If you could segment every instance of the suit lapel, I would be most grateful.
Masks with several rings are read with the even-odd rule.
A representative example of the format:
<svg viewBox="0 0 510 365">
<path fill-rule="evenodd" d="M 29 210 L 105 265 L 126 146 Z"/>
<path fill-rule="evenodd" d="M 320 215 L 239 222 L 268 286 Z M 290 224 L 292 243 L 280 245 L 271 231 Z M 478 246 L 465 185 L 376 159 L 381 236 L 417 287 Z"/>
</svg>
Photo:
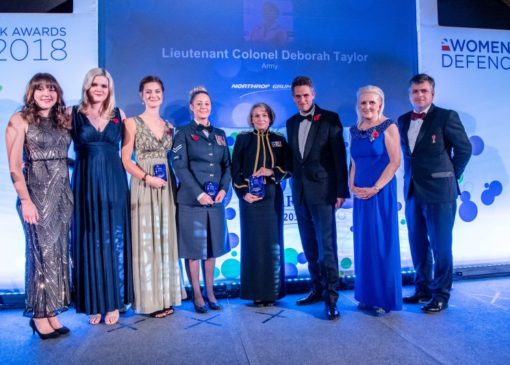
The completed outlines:
<svg viewBox="0 0 510 365">
<path fill-rule="evenodd" d="M 291 145 L 294 149 L 293 153 L 295 156 L 299 156 L 299 160 L 301 157 L 299 150 L 299 141 L 298 137 L 299 133 L 299 129 L 300 119 L 299 114 L 297 114 L 292 122 L 292 126 L 291 134 L 288 138 L 292 138 Z"/>
<path fill-rule="evenodd" d="M 309 155 L 314 143 L 316 136 L 317 132 L 319 128 L 320 121 L 315 121 L 312 119 L 311 125 L 307 137 L 305 145 L 305 149 L 303 155 L 303 160 L 306 160 Z M 321 113 L 317 113 L 318 109 L 317 107 L 316 107 L 314 114 L 314 116 Z"/>
<path fill-rule="evenodd" d="M 411 116 L 411 112 L 409 112 L 408 115 L 406 115 L 402 129 L 401 134 L 402 132 L 402 137 L 404 141 L 404 145 L 408 154 L 411 154 L 409 143 L 408 133 L 410 125 L 411 119 L 410 121 Z"/>
</svg>

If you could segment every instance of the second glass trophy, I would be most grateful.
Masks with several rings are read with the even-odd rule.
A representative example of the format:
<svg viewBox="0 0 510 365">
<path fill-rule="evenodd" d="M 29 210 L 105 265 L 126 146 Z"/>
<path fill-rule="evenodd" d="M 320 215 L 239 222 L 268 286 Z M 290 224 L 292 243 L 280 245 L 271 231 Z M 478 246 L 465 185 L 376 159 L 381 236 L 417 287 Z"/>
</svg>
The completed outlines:
<svg viewBox="0 0 510 365">
<path fill-rule="evenodd" d="M 265 196 L 264 176 L 250 176 L 249 179 L 249 193 L 253 195 L 261 198 Z"/>
<path fill-rule="evenodd" d="M 167 181 L 167 177 L 166 166 L 165 164 L 155 164 L 153 167 L 153 176 L 155 176 Z"/>
</svg>

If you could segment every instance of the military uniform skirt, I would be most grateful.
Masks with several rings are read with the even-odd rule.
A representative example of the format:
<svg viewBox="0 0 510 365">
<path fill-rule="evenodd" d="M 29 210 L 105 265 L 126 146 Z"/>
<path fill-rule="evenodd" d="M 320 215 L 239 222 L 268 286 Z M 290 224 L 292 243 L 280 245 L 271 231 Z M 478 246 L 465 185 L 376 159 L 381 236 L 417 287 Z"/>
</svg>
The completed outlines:
<svg viewBox="0 0 510 365">
<path fill-rule="evenodd" d="M 225 209 L 223 204 L 216 204 L 212 206 L 194 206 L 178 204 L 177 216 L 179 257 L 187 259 L 206 259 L 219 257 L 230 251 L 230 247 L 228 241 L 228 233 L 225 214 Z"/>
</svg>

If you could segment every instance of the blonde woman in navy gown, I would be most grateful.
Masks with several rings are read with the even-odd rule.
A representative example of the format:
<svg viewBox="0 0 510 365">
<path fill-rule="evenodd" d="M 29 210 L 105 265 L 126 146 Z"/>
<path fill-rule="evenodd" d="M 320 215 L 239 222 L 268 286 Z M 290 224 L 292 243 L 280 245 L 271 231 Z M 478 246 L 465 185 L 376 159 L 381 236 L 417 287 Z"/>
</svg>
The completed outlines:
<svg viewBox="0 0 510 365">
<path fill-rule="evenodd" d="M 353 224 L 355 271 L 355 299 L 359 301 L 359 309 L 375 315 L 383 315 L 392 310 L 400 310 L 402 306 L 400 254 L 398 224 L 396 181 L 395 174 L 400 165 L 401 158 L 399 133 L 396 123 L 384 116 L 384 92 L 378 87 L 369 85 L 358 89 L 356 110 L 358 117 L 357 125 L 350 128 L 351 138 L 351 148 L 350 189 L 354 196 L 353 215 Z"/>
<path fill-rule="evenodd" d="M 173 139 L 173 126 L 160 116 L 160 108 L 163 101 L 164 87 L 162 80 L 156 76 L 147 76 L 141 80 L 139 89 L 141 98 L 145 106 L 144 112 L 136 117 L 126 119 L 122 151 L 122 161 L 127 171 L 131 176 L 131 211 L 133 259 L 134 308 L 136 312 L 150 315 L 157 318 L 163 318 L 174 313 L 174 305 L 180 305 L 185 292 L 181 283 L 181 275 L 177 250 L 176 218 L 174 196 L 175 182 L 172 172 L 169 168 L 167 155 L 171 148 Z M 134 151 L 135 161 L 131 160 Z"/>
<path fill-rule="evenodd" d="M 120 150 L 124 113 L 115 106 L 114 84 L 111 76 L 105 69 L 93 68 L 86 74 L 82 90 L 82 99 L 80 104 L 68 110 L 72 117 L 72 135 L 76 152 L 76 164 L 73 171 L 72 184 L 75 200 L 75 206 L 72 227 L 73 278 L 76 312 L 89 314 L 89 324 L 97 325 L 103 319 L 107 325 L 115 324 L 119 319 L 119 310 L 133 301 L 131 255 L 131 237 L 129 207 L 129 190 L 127 182 L 127 176 L 120 159 Z"/>
<path fill-rule="evenodd" d="M 68 150 L 71 139 L 69 131 L 69 122 L 66 116 L 62 90 L 53 76 L 46 73 L 38 73 L 32 77 L 26 90 L 23 109 L 11 117 L 6 130 L 6 144 L 9 167 L 14 187 L 18 195 L 17 207 L 23 226 L 26 238 L 26 263 L 25 282 L 26 304 L 25 315 L 31 316 L 30 327 L 43 339 L 55 338 L 68 333 L 69 329 L 59 322 L 57 315 L 66 309 L 70 301 L 69 274 L 69 230 L 73 205 L 73 199 L 70 187 L 67 162 Z"/>
<path fill-rule="evenodd" d="M 178 236 L 179 256 L 185 258 L 189 280 L 192 284 L 194 309 L 198 313 L 206 313 L 208 309 L 215 310 L 222 310 L 221 305 L 217 302 L 213 289 L 213 282 L 216 258 L 230 251 L 225 213 L 224 199 L 231 183 L 230 162 L 230 155 L 225 133 L 222 129 L 213 127 L 209 119 L 211 112 L 211 100 L 207 91 L 200 87 L 192 90 L 190 94 L 190 109 L 194 117 L 191 123 L 177 130 L 172 151 L 172 161 L 176 176 L 180 182 L 177 192 L 178 216 Z M 206 299 L 202 294 L 199 280 L 200 264 L 203 260 Z"/>
<path fill-rule="evenodd" d="M 283 192 L 280 184 L 284 179 L 289 177 L 288 167 L 290 152 L 287 142 L 283 136 L 269 130 L 275 119 L 274 111 L 266 103 L 257 103 L 250 109 L 249 122 L 254 131 L 239 133 L 236 139 L 232 160 L 232 176 L 234 189 L 239 199 L 241 227 L 241 298 L 253 300 L 254 306 L 270 306 L 285 295 L 284 245 L 283 236 Z"/>
</svg>

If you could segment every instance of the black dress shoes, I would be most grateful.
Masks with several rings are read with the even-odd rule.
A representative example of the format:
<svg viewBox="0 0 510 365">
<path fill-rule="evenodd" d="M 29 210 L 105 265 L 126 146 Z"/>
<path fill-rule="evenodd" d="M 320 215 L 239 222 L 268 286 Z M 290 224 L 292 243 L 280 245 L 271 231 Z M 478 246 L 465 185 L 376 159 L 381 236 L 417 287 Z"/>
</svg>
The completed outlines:
<svg viewBox="0 0 510 365">
<path fill-rule="evenodd" d="M 448 308 L 448 305 L 446 301 L 436 298 L 434 298 L 420 309 L 426 313 L 437 313 L 443 310 Z"/>
<path fill-rule="evenodd" d="M 422 292 L 415 292 L 412 296 L 403 297 L 403 302 L 407 304 L 412 304 L 425 303 L 429 302 L 432 298 L 431 294 L 429 294 Z"/>
<path fill-rule="evenodd" d="M 312 290 L 307 296 L 297 300 L 296 303 L 298 305 L 307 305 L 312 304 L 317 302 L 322 301 L 322 294 L 314 290 Z"/>
<path fill-rule="evenodd" d="M 336 304 L 329 304 L 331 305 L 326 305 L 326 315 L 328 320 L 336 320 L 340 318 L 340 314 L 336 306 Z"/>
</svg>

